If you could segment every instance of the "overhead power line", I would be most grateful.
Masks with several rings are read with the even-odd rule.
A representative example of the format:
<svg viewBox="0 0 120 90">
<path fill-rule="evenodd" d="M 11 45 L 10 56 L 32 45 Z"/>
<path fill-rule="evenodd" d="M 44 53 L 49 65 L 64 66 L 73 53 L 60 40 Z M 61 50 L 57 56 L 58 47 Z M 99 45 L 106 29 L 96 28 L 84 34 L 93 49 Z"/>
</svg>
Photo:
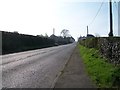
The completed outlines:
<svg viewBox="0 0 120 90">
<path fill-rule="evenodd" d="M 114 4 L 116 8 L 117 9 L 118 9 L 116 4 L 118 3 L 114 0 Z"/>
<path fill-rule="evenodd" d="M 100 11 L 103 5 L 104 1 L 103 1 L 100 6 L 95 16 L 91 22 L 88 24 L 90 25 L 94 22 Z"/>
<path fill-rule="evenodd" d="M 115 8 L 119 16 L 120 16 L 120 12 L 119 14 L 118 9 L 119 11 L 118 6 L 118 2 L 117 2 L 114 0 L 114 2 Z"/>
</svg>

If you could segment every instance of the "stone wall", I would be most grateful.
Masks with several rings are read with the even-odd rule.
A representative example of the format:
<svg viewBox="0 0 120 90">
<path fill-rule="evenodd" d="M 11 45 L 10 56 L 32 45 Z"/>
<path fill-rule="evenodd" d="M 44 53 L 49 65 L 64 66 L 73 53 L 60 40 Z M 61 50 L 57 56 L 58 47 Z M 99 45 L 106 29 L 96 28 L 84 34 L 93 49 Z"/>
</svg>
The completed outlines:
<svg viewBox="0 0 120 90">
<path fill-rule="evenodd" d="M 101 52 L 103 56 L 107 57 L 109 60 L 111 62 L 115 64 L 120 64 L 120 38 L 100 38 L 99 40 L 100 48 L 100 52 Z"/>
<path fill-rule="evenodd" d="M 111 38 L 106 37 L 103 37 L 99 38 L 91 38 L 84 40 L 79 41 L 80 43 L 81 44 L 87 47 L 91 48 L 95 48 L 99 50 L 102 55 L 103 56 L 107 58 L 109 62 L 116 64 L 114 65 L 119 65 L 120 63 L 120 37 L 109 37 Z"/>
</svg>

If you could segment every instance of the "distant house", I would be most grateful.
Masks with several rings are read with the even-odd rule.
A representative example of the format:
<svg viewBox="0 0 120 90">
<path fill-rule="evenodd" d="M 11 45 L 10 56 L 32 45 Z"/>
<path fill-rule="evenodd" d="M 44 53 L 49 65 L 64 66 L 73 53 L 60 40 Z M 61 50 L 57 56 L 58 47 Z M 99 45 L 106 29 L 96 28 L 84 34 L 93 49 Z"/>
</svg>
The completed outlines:
<svg viewBox="0 0 120 90">
<path fill-rule="evenodd" d="M 87 38 L 85 36 L 81 37 L 81 36 L 77 39 L 80 41 L 81 40 L 85 40 Z"/>
<path fill-rule="evenodd" d="M 87 38 L 84 36 L 79 38 L 81 40 L 85 40 Z"/>
<path fill-rule="evenodd" d="M 87 36 L 86 37 L 84 36 L 82 37 L 81 35 L 78 39 L 79 41 L 84 40 L 86 40 L 86 38 L 90 38 L 96 37 L 95 36 L 91 34 L 87 34 Z"/>
<path fill-rule="evenodd" d="M 87 34 L 87 38 L 90 38 L 95 37 L 95 36 L 91 34 Z"/>
</svg>

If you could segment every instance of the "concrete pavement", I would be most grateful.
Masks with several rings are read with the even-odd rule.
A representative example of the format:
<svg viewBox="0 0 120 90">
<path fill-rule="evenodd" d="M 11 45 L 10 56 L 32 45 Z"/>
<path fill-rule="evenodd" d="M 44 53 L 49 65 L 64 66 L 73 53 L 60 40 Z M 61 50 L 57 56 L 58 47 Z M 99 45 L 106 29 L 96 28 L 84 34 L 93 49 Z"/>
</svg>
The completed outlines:
<svg viewBox="0 0 120 90">
<path fill-rule="evenodd" d="M 55 85 L 54 88 L 94 88 L 96 87 L 93 83 L 88 76 L 86 71 L 85 70 L 85 65 L 83 63 L 81 58 L 80 57 L 79 51 L 77 47 L 76 47 L 73 52 L 73 53 L 70 58 L 66 66 L 62 72 Z"/>
</svg>

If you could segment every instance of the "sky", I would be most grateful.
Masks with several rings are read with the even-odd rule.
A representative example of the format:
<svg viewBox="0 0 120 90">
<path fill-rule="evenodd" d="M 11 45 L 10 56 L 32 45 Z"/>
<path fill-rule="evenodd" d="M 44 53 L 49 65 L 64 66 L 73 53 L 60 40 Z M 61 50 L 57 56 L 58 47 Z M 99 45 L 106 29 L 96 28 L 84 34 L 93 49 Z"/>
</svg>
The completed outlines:
<svg viewBox="0 0 120 90">
<path fill-rule="evenodd" d="M 104 2 L 102 6 L 100 11 L 94 21 L 93 20 L 97 13 L 103 0 L 78 0 L 0 0 L 0 30 L 3 31 L 7 31 L 11 32 L 18 31 L 18 32 L 23 34 L 38 35 L 43 35 L 47 34 L 49 37 L 52 33 L 53 35 L 53 28 L 55 28 L 55 35 L 59 36 L 61 31 L 64 29 L 65 29 L 69 30 L 71 35 L 77 40 L 77 39 L 80 35 L 82 36 L 86 36 L 86 27 L 88 24 L 89 30 L 89 34 L 97 35 L 102 36 L 108 36 L 109 30 L 109 8 L 108 0 L 104 0 Z M 114 35 L 117 36 L 118 34 L 118 13 L 117 15 L 118 9 L 117 3 L 113 2 L 113 19 L 114 23 L 113 25 Z M 113 1 L 118 1 L 116 0 L 115 0 Z"/>
</svg>

